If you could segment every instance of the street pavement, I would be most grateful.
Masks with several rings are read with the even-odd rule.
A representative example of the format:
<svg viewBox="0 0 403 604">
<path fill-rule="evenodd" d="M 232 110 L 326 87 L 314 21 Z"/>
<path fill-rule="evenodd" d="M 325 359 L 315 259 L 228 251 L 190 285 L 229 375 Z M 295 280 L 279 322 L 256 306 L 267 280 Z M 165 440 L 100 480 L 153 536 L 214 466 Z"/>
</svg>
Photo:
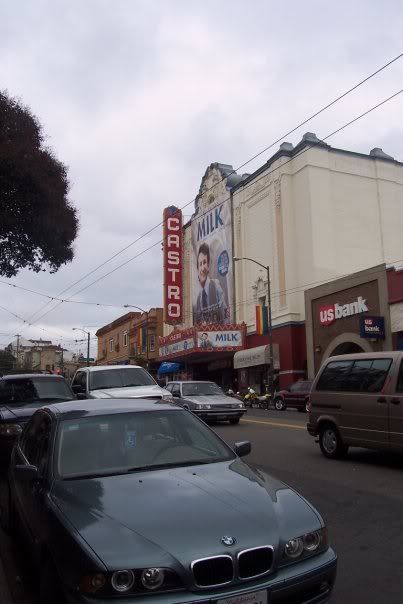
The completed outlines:
<svg viewBox="0 0 403 604">
<path fill-rule="evenodd" d="M 248 461 L 285 482 L 297 490 L 316 506 L 323 516 L 329 529 L 329 538 L 339 557 L 338 575 L 332 604 L 402 604 L 403 597 L 403 457 L 389 455 L 361 449 L 351 450 L 346 460 L 331 461 L 324 458 L 313 438 L 308 435 L 305 426 L 307 418 L 305 414 L 290 410 L 284 412 L 257 410 L 249 410 L 239 425 L 218 424 L 214 428 L 231 446 L 235 441 L 248 440 L 252 441 L 252 451 Z M 0 604 L 33 604 L 29 583 L 21 564 L 25 557 L 19 553 L 19 545 L 14 545 L 0 532 Z M 8 588 L 4 581 L 3 567 L 8 580 Z M 0 504 L 4 486 L 0 483 Z"/>
<path fill-rule="evenodd" d="M 403 597 L 403 457 L 360 449 L 351 449 L 345 460 L 328 460 L 324 458 L 314 438 L 309 436 L 305 428 L 307 415 L 293 411 L 286 412 L 250 410 L 238 426 L 216 425 L 216 430 L 228 444 L 243 440 L 251 440 L 253 450 L 247 461 L 280 479 L 298 491 L 317 507 L 324 518 L 329 530 L 329 539 L 338 555 L 338 573 L 334 595 L 332 602 L 339 604 L 402 604 Z"/>
</svg>

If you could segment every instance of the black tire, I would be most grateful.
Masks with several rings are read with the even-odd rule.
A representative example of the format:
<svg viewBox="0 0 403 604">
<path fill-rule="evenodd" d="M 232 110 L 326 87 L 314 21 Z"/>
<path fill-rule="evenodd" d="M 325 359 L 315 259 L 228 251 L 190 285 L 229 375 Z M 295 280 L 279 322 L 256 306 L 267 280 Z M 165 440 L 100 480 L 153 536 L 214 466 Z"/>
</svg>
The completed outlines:
<svg viewBox="0 0 403 604">
<path fill-rule="evenodd" d="M 336 427 L 332 424 L 326 424 L 320 428 L 319 438 L 319 442 L 321 450 L 324 456 L 330 459 L 337 459 L 341 458 L 347 454 L 348 448 L 343 442 Z"/>
<path fill-rule="evenodd" d="M 286 406 L 283 400 L 284 399 L 278 398 L 274 400 L 274 406 L 277 411 L 284 411 L 286 408 Z"/>
<path fill-rule="evenodd" d="M 303 407 L 298 407 L 298 412 L 305 413 L 306 411 L 305 406 Z"/>
<path fill-rule="evenodd" d="M 41 568 L 39 599 L 39 604 L 66 604 L 66 601 L 63 592 L 62 586 L 56 568 L 50 559 L 46 558 Z"/>
<path fill-rule="evenodd" d="M 238 418 L 232 418 L 229 420 L 230 424 L 236 425 L 234 424 L 239 424 L 240 420 L 239 416 Z"/>
</svg>

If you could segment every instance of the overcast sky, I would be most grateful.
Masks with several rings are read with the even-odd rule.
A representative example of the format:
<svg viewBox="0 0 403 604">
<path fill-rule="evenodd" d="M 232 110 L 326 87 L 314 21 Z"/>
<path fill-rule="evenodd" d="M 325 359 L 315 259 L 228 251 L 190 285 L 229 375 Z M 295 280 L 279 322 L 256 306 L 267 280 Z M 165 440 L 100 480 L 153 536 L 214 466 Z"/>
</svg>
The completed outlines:
<svg viewBox="0 0 403 604">
<path fill-rule="evenodd" d="M 274 2 L 267 0 L 238 1 L 144 0 L 12 0 L 0 0 L 0 87 L 27 104 L 42 123 L 50 145 L 60 160 L 68 165 L 71 185 L 70 199 L 79 210 L 80 230 L 75 246 L 75 260 L 54 275 L 22 271 L 10 282 L 55 296 L 162 220 L 162 209 L 168 204 L 182 205 L 194 198 L 208 164 L 218 161 L 238 166 L 326 103 L 403 51 L 403 13 L 400 1 Z M 94 331 L 127 311 L 118 307 L 128 303 L 146 308 L 162 305 L 162 246 L 157 246 L 82 293 L 73 296 L 74 300 L 118 305 L 114 308 L 65 303 L 30 327 L 0 308 L 0 348 L 12 340 L 15 333 L 59 341 L 62 335 L 68 349 L 85 348 L 70 342 L 74 325 Z M 328 141 L 330 145 L 367 153 L 376 146 L 403 162 L 403 95 Z M 323 137 L 403 86 L 403 58 L 385 71 L 289 138 L 295 145 L 307 130 Z M 26 320 L 48 300 L 0 284 L 0 304 Z M 159 227 L 114 260 L 63 295 L 67 297 L 161 239 Z M 252 171 L 267 160 L 278 146 L 241 171 Z"/>
</svg>

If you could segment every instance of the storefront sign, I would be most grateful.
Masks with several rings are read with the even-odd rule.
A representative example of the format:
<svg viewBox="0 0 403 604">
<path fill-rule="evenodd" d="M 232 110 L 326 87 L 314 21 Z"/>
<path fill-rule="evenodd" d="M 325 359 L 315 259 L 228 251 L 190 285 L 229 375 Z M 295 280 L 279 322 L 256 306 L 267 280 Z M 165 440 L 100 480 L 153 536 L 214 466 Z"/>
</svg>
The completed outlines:
<svg viewBox="0 0 403 604">
<path fill-rule="evenodd" d="M 231 324 L 232 316 L 231 307 L 233 298 L 232 223 L 230 199 L 215 206 L 209 211 L 195 216 L 192 220 L 192 291 L 193 325 L 208 324 Z"/>
<path fill-rule="evenodd" d="M 160 346 L 159 351 L 159 357 L 166 357 L 171 355 L 175 355 L 179 353 L 184 353 L 192 351 L 194 348 L 194 337 L 184 339 L 164 345 Z"/>
<path fill-rule="evenodd" d="M 170 325 L 178 324 L 182 322 L 183 312 L 182 250 L 183 237 L 182 226 L 182 211 L 174 206 L 164 208 L 163 219 L 164 270 L 164 322 Z"/>
<path fill-rule="evenodd" d="M 367 301 L 361 296 L 359 296 L 356 301 L 346 304 L 341 304 L 337 303 L 320 307 L 319 310 L 319 317 L 321 325 L 328 326 L 333 324 L 336 320 L 365 312 L 368 312 Z"/>
<path fill-rule="evenodd" d="M 270 365 L 270 345 L 265 345 L 236 352 L 234 356 L 234 369 L 238 369 L 255 366 L 266 365 Z M 279 346 L 275 343 L 273 346 L 273 363 L 274 369 L 280 369 L 279 356 Z"/>
<path fill-rule="evenodd" d="M 360 335 L 362 338 L 377 339 L 385 339 L 385 332 L 384 317 L 380 316 L 364 316 L 360 318 Z"/>
<path fill-rule="evenodd" d="M 221 331 L 197 331 L 197 347 L 200 349 L 214 349 L 218 348 L 222 350 L 231 350 L 239 348 L 242 348 L 243 342 L 243 335 L 241 330 Z"/>
</svg>

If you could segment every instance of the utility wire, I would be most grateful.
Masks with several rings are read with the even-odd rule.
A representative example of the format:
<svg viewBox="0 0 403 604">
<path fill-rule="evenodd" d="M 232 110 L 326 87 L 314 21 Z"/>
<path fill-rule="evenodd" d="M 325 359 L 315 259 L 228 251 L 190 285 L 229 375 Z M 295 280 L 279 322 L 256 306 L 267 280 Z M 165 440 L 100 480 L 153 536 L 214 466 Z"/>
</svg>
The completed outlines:
<svg viewBox="0 0 403 604">
<path fill-rule="evenodd" d="M 303 126 L 364 84 L 403 57 L 403 53 L 400 53 L 392 59 L 356 84 L 321 108 L 270 144 L 239 166 L 229 173 L 232 175 L 266 152 L 285 138 Z M 91 275 L 110 262 L 158 228 L 163 225 L 163 220 L 124 247 L 69 286 L 57 294 L 57 298 L 74 287 Z M 208 193 L 226 179 L 230 175 L 227 175 L 206 190 Z M 34 312 L 30 317 L 30 320 L 48 306 L 50 302 Z M 195 201 L 193 197 L 192 200 L 183 205 L 181 209 L 185 208 Z"/>
</svg>

